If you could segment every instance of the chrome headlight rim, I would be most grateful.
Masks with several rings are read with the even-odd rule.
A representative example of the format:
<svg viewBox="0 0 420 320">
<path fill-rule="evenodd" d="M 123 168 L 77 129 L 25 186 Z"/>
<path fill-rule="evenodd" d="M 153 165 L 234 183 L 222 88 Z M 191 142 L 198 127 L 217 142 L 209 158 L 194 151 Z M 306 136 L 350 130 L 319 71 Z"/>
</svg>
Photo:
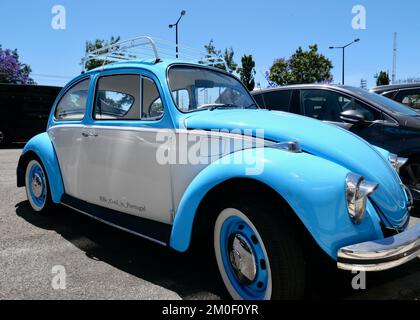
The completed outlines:
<svg viewBox="0 0 420 320">
<path fill-rule="evenodd" d="M 364 219 L 366 211 L 368 198 L 376 191 L 380 184 L 377 183 L 366 181 L 364 177 L 360 175 L 353 173 L 349 173 L 346 178 L 346 201 L 348 212 L 350 218 L 354 224 L 361 224 Z"/>
</svg>

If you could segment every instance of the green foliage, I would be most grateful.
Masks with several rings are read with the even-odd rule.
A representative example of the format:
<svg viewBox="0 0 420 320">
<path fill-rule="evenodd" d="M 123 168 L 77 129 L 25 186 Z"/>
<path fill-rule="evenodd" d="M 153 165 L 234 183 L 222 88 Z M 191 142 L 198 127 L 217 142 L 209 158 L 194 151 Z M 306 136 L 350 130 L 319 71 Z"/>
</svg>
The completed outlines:
<svg viewBox="0 0 420 320">
<path fill-rule="evenodd" d="M 270 69 L 269 76 L 269 80 L 279 85 L 304 84 L 327 82 L 332 82 L 331 68 L 332 70 L 332 62 L 323 55 L 318 53 L 318 48 L 316 44 L 309 46 L 309 51 L 304 51 L 300 46 L 296 51 L 288 60 L 281 58 L 275 61 Z"/>
<path fill-rule="evenodd" d="M 233 73 L 237 70 L 238 66 L 234 61 L 234 51 L 232 47 L 228 48 L 230 49 L 226 48 L 224 54 L 224 59 L 226 63 L 228 70 L 228 72 Z"/>
<path fill-rule="evenodd" d="M 249 91 L 250 91 L 254 90 L 255 86 L 255 81 L 254 77 L 256 73 L 255 68 L 255 62 L 253 59 L 252 55 L 244 55 L 241 60 L 242 65 L 238 70 L 240 77 L 241 80 L 245 85 Z"/>
<path fill-rule="evenodd" d="M 120 37 L 118 36 L 116 37 L 112 36 L 109 41 L 98 39 L 92 42 L 90 41 L 86 41 L 85 46 L 85 53 L 86 53 L 114 44 L 119 41 L 120 41 Z M 103 65 L 103 61 L 97 60 L 89 60 L 91 61 L 87 62 L 85 67 L 87 71 L 99 67 Z M 105 53 L 108 51 L 106 50 L 100 53 Z M 82 65 L 83 63 L 83 58 L 81 63 Z"/>
<path fill-rule="evenodd" d="M 376 85 L 378 86 L 389 85 L 390 83 L 389 73 L 384 71 L 380 71 L 380 72 L 377 78 Z"/>
<path fill-rule="evenodd" d="M 226 67 L 225 64 L 221 63 L 217 63 L 215 59 L 212 58 L 216 56 L 218 57 L 222 57 L 222 55 L 221 51 L 215 48 L 213 39 L 211 39 L 209 43 L 210 44 L 204 45 L 204 47 L 207 53 L 205 57 L 212 65 L 212 66 L 226 71 Z"/>
</svg>

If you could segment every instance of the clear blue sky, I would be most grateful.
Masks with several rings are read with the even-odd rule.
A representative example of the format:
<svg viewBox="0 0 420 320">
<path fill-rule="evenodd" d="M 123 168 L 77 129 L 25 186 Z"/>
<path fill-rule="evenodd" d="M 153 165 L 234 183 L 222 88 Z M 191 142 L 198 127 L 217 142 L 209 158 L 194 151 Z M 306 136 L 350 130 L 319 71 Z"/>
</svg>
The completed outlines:
<svg viewBox="0 0 420 320">
<path fill-rule="evenodd" d="M 168 24 L 175 22 L 181 9 L 185 9 L 187 13 L 180 25 L 180 43 L 199 49 L 212 38 L 219 49 L 233 46 L 238 63 L 242 54 L 252 53 L 256 62 L 257 78 L 263 87 L 267 85 L 262 75 L 277 57 L 289 57 L 299 45 L 305 47 L 314 43 L 318 44 L 320 51 L 332 60 L 334 65 L 333 73 L 335 82 L 341 82 L 341 53 L 337 50 L 332 51 L 327 48 L 331 45 L 343 45 L 358 36 L 362 41 L 347 49 L 346 72 L 346 83 L 359 86 L 361 78 L 368 79 L 368 86 L 374 86 L 374 74 L 381 70 L 392 70 L 393 33 L 398 31 L 398 78 L 420 77 L 420 43 L 419 39 L 420 21 L 420 0 L 385 1 L 379 0 L 293 0 L 228 1 L 164 0 L 155 1 L 129 0 L 108 1 L 102 0 L 36 0 L 22 0 L 4 1 L 0 3 L 0 44 L 5 48 L 18 48 L 22 61 L 32 66 L 35 80 L 40 84 L 63 84 L 81 72 L 80 59 L 84 53 L 84 41 L 119 35 L 124 38 L 140 35 L 150 35 L 174 41 L 174 30 L 168 28 Z M 63 5 L 66 9 L 67 19 L 67 30 L 55 30 L 51 29 L 52 7 L 57 4 Z M 367 30 L 354 30 L 352 26 L 352 7 L 358 4 L 365 5 L 367 12 Z M 51 78 L 38 75 L 53 75 L 59 77 Z"/>
</svg>

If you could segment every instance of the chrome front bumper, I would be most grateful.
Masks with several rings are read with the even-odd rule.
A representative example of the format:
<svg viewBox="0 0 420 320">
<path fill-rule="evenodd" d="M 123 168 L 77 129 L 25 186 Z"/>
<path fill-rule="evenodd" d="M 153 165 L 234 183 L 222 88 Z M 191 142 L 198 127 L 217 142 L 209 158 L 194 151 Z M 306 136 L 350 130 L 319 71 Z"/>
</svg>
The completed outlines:
<svg viewBox="0 0 420 320">
<path fill-rule="evenodd" d="M 353 271 L 381 271 L 391 269 L 406 263 L 420 256 L 420 223 L 417 224 L 408 230 L 395 236 L 379 240 L 357 244 L 342 248 L 338 252 L 337 265 L 339 269 Z"/>
</svg>

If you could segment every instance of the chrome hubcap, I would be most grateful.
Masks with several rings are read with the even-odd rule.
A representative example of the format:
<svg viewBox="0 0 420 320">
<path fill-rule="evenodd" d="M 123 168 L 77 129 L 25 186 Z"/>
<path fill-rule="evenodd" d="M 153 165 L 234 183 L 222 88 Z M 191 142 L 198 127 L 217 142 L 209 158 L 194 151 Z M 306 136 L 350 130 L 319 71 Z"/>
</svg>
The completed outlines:
<svg viewBox="0 0 420 320">
<path fill-rule="evenodd" d="M 240 283 L 244 284 L 248 284 L 252 283 L 255 279 L 257 274 L 257 267 L 255 258 L 254 253 L 251 246 L 246 239 L 246 238 L 239 234 L 237 234 L 232 236 L 229 242 L 229 259 L 234 271 L 235 275 Z"/>
<path fill-rule="evenodd" d="M 37 173 L 35 173 L 32 178 L 31 185 L 32 191 L 34 195 L 36 198 L 40 198 L 42 194 L 43 189 L 42 180 L 41 176 Z"/>
</svg>

